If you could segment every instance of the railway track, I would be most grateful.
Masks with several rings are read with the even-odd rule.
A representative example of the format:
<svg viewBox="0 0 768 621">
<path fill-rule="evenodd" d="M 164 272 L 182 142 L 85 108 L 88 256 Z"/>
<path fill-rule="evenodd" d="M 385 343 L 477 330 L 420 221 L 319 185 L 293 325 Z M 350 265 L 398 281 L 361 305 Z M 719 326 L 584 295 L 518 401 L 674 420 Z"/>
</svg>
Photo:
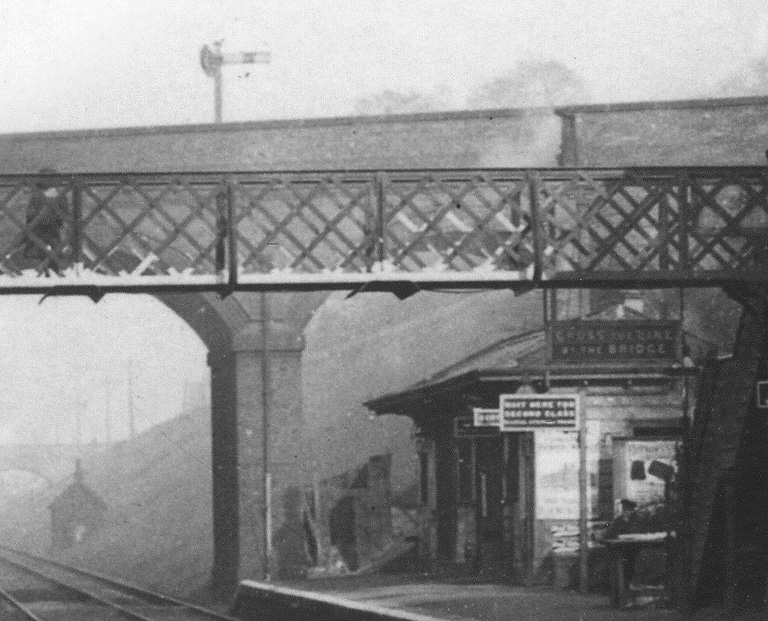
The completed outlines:
<svg viewBox="0 0 768 621">
<path fill-rule="evenodd" d="M 49 559 L 0 546 L 0 618 L 12 621 L 82 621 L 122 620 L 149 621 L 239 621 L 233 617 L 115 579 Z"/>
</svg>

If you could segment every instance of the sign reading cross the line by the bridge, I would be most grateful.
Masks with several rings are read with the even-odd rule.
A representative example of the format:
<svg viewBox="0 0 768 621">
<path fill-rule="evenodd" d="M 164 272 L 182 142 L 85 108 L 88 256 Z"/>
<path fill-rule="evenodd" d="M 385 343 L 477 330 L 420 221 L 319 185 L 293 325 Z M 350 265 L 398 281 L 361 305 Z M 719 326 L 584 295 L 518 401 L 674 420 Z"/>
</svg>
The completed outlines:
<svg viewBox="0 0 768 621">
<path fill-rule="evenodd" d="M 538 429 L 579 430 L 579 394 L 535 395 L 501 394 L 500 399 L 500 431 L 505 432 L 511 432 L 532 431 Z"/>
</svg>

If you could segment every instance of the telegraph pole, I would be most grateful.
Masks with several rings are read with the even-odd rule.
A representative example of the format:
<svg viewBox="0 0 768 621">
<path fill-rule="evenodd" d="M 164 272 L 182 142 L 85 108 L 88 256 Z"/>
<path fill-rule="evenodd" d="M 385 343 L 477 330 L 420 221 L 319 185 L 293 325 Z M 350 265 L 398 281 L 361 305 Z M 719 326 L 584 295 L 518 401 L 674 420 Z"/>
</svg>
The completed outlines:
<svg viewBox="0 0 768 621">
<path fill-rule="evenodd" d="M 203 71 L 214 80 L 215 123 L 222 123 L 223 93 L 223 79 L 222 66 L 226 64 L 269 64 L 271 60 L 271 52 L 264 50 L 226 54 L 222 52 L 223 39 L 215 42 L 210 46 L 205 45 L 201 48 L 200 61 Z"/>
<path fill-rule="evenodd" d="M 263 455 L 263 527 L 264 549 L 263 573 L 266 580 L 270 581 L 272 577 L 272 506 L 271 495 L 272 487 L 269 460 L 269 442 L 270 412 L 272 397 L 269 382 L 269 357 L 268 348 L 269 312 L 267 293 L 262 292 L 260 298 L 263 347 L 261 362 L 263 425 L 262 447 Z M 227 64 L 267 64 L 271 62 L 271 52 L 264 50 L 226 54 L 222 53 L 222 40 L 203 46 L 200 53 L 200 62 L 205 74 L 214 79 L 215 123 L 222 123 L 222 100 L 223 84 L 222 65 Z"/>
<path fill-rule="evenodd" d="M 112 388 L 111 381 L 108 377 L 107 381 L 105 394 L 106 398 L 105 420 L 105 430 L 106 444 L 110 445 L 112 441 L 111 418 L 111 392 Z"/>
<path fill-rule="evenodd" d="M 128 378 L 128 405 L 129 427 L 129 436 L 132 441 L 136 436 L 136 429 L 134 412 L 133 401 L 133 361 L 129 359 Z"/>
<path fill-rule="evenodd" d="M 82 447 L 82 420 L 84 412 L 86 406 L 84 397 L 80 396 L 78 399 L 75 422 L 75 443 L 78 457 L 81 457 Z"/>
</svg>

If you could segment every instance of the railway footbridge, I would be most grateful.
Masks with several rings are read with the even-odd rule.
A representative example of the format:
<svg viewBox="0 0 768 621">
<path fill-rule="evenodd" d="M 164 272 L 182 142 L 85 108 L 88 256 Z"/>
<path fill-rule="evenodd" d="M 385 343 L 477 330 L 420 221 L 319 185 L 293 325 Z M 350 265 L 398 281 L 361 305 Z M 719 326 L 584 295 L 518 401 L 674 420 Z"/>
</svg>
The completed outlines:
<svg viewBox="0 0 768 621">
<path fill-rule="evenodd" d="M 47 173 L 0 175 L 0 293 L 83 294 L 96 299 L 109 292 L 139 292 L 155 294 L 194 328 L 209 349 L 212 383 L 215 582 L 232 585 L 238 578 L 263 576 L 267 568 L 265 538 L 267 473 L 278 489 L 301 479 L 301 359 L 303 327 L 329 290 L 390 291 L 403 298 L 421 289 L 508 288 L 522 292 L 535 288 L 594 288 L 723 287 L 744 302 L 768 287 L 768 170 L 761 167 L 659 167 L 610 169 L 481 169 L 223 173 Z M 276 506 L 275 521 L 285 520 Z"/>
</svg>

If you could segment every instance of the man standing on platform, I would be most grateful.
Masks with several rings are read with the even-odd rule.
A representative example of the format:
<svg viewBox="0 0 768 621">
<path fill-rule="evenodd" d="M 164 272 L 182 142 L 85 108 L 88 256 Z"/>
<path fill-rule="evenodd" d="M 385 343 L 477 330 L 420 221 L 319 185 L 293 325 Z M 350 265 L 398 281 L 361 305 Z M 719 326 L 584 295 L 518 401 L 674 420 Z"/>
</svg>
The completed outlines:
<svg viewBox="0 0 768 621">
<path fill-rule="evenodd" d="M 628 499 L 622 499 L 620 502 L 621 510 L 620 514 L 615 518 L 605 533 L 605 539 L 616 539 L 620 535 L 632 532 L 632 514 L 637 508 L 637 503 Z M 622 549 L 622 559 L 624 583 L 624 588 L 628 590 L 635 571 L 636 560 L 639 552 L 639 547 L 630 546 Z"/>
</svg>

